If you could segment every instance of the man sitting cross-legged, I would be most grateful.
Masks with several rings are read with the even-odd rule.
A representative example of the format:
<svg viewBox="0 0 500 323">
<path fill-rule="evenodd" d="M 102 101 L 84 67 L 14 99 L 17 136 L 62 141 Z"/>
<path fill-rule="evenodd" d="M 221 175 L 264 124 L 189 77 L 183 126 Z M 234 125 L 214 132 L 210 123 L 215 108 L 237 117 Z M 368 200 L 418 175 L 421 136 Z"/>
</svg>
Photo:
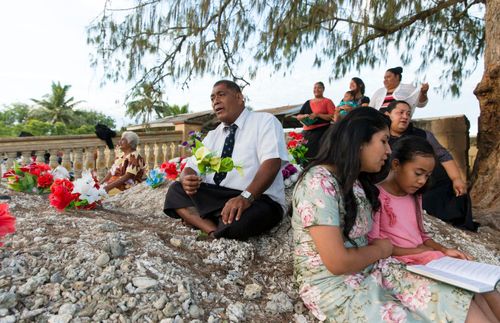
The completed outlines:
<svg viewBox="0 0 500 323">
<path fill-rule="evenodd" d="M 281 220 L 285 204 L 284 185 L 280 169 L 288 159 L 282 126 L 273 115 L 266 113 L 252 112 L 245 108 L 243 96 L 238 85 L 232 81 L 222 80 L 214 84 L 211 96 L 212 108 L 221 124 L 214 130 L 209 132 L 202 143 L 212 151 L 222 153 L 221 157 L 232 157 L 236 165 L 242 166 L 243 176 L 235 171 L 205 175 L 203 179 L 197 174 L 198 170 L 194 157 L 189 159 L 180 177 L 180 182 L 176 182 L 171 185 L 165 199 L 164 212 L 174 218 L 181 218 L 188 224 L 200 229 L 216 239 L 221 237 L 243 240 L 262 233 L 277 225 Z"/>
</svg>

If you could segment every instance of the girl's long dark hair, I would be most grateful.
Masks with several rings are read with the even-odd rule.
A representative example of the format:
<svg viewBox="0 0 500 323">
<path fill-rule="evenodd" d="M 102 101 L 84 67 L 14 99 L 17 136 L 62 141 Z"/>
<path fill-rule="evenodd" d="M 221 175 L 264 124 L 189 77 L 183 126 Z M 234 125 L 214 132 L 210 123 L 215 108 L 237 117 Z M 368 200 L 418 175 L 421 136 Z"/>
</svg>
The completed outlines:
<svg viewBox="0 0 500 323">
<path fill-rule="evenodd" d="M 402 165 L 413 160 L 416 156 L 429 157 L 434 158 L 435 162 L 438 163 L 434 150 L 432 146 L 425 138 L 416 136 L 405 136 L 395 142 L 392 147 L 391 164 L 393 160 L 398 160 L 400 165 Z M 429 186 L 429 179 L 421 188 L 414 193 L 414 197 L 417 221 L 418 224 L 421 231 L 424 232 L 422 210 L 417 196 L 421 196 Z"/>
<path fill-rule="evenodd" d="M 348 113 L 346 117 L 329 128 L 322 137 L 320 149 L 316 157 L 305 169 L 298 182 L 300 182 L 309 169 L 317 165 L 328 165 L 333 166 L 334 170 L 333 174 L 340 186 L 345 209 L 343 234 L 344 238 L 356 246 L 356 243 L 348 236 L 355 223 L 357 215 L 357 205 L 353 191 L 353 186 L 356 180 L 359 180 L 364 190 L 368 200 L 374 210 L 378 210 L 380 203 L 378 199 L 379 191 L 374 184 L 374 177 L 376 174 L 361 172 L 361 149 L 362 145 L 371 141 L 373 135 L 378 132 L 389 128 L 391 119 L 375 109 L 362 107 L 354 110 Z"/>
</svg>

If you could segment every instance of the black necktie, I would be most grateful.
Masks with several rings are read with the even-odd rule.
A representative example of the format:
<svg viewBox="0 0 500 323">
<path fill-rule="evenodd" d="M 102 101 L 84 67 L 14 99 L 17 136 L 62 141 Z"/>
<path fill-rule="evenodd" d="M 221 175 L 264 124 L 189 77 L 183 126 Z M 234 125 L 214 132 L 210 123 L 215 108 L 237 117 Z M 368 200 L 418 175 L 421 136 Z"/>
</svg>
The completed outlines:
<svg viewBox="0 0 500 323">
<path fill-rule="evenodd" d="M 232 153 L 234 148 L 235 138 L 235 134 L 237 129 L 237 125 L 236 124 L 232 124 L 232 125 L 225 127 L 224 130 L 229 130 L 229 134 L 227 136 L 225 140 L 224 145 L 222 152 L 221 158 L 230 157 L 232 156 Z M 220 172 L 215 174 L 213 179 L 216 185 L 219 186 L 223 179 L 226 177 L 227 173 L 225 172 Z"/>
</svg>

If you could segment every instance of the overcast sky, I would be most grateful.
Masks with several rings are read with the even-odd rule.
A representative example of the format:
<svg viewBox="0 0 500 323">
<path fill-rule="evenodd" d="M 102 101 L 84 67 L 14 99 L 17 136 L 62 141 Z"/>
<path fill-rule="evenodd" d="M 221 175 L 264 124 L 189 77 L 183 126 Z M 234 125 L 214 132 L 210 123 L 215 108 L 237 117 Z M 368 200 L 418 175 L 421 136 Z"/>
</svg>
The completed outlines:
<svg viewBox="0 0 500 323">
<path fill-rule="evenodd" d="M 0 106 L 16 102 L 31 103 L 30 98 L 39 98 L 50 92 L 51 81 L 72 86 L 69 94 L 77 100 L 85 100 L 79 107 L 103 112 L 115 118 L 119 126 L 131 122 L 124 115 L 125 108 L 123 102 L 130 85 L 123 83 L 100 86 L 102 76 L 91 68 L 89 62 L 89 54 L 93 49 L 86 44 L 86 27 L 102 10 L 104 0 L 17 0 L 0 2 L 0 40 L 2 49 L 0 53 Z M 312 96 L 313 84 L 317 81 L 323 81 L 326 85 L 325 96 L 331 98 L 337 105 L 348 88 L 350 77 L 359 76 L 365 81 L 368 96 L 382 86 L 384 70 L 399 65 L 397 59 L 390 59 L 388 64 L 372 70 L 367 68 L 359 73 L 354 72 L 346 77 L 329 83 L 330 68 L 322 69 L 311 68 L 313 57 L 304 54 L 292 68 L 290 73 L 285 77 L 278 73 L 271 77 L 271 70 L 265 67 L 260 69 L 256 79 L 244 91 L 249 100 L 248 104 L 256 110 L 266 108 L 301 103 Z M 443 97 L 432 88 L 437 85 L 441 71 L 438 66 L 426 74 L 426 79 L 431 85 L 429 104 L 423 109 L 417 109 L 414 118 L 437 117 L 447 115 L 465 114 L 471 122 L 471 134 L 477 133 L 477 119 L 479 115 L 479 105 L 472 92 L 482 75 L 483 64 L 481 62 L 478 69 L 464 82 L 460 98 Z M 212 85 L 220 77 L 207 77 L 192 80 L 189 89 L 183 90 L 175 84 L 168 84 L 165 89 L 166 101 L 171 104 L 188 104 L 192 112 L 210 109 L 209 97 Z M 415 67 L 405 67 L 403 82 L 412 82 Z"/>
</svg>

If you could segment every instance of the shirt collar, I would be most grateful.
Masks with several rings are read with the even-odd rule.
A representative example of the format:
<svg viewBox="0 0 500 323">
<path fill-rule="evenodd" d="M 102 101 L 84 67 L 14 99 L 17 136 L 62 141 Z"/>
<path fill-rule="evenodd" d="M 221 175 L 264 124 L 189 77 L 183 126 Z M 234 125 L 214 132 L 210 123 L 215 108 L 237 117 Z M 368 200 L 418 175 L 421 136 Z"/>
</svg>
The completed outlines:
<svg viewBox="0 0 500 323">
<path fill-rule="evenodd" d="M 237 125 L 239 130 L 243 129 L 244 125 L 246 122 L 250 113 L 250 111 L 246 108 L 245 107 L 234 123 L 235 124 Z M 221 124 L 223 131 L 224 129 L 224 128 L 229 126 L 228 124 L 222 123 Z"/>
</svg>

